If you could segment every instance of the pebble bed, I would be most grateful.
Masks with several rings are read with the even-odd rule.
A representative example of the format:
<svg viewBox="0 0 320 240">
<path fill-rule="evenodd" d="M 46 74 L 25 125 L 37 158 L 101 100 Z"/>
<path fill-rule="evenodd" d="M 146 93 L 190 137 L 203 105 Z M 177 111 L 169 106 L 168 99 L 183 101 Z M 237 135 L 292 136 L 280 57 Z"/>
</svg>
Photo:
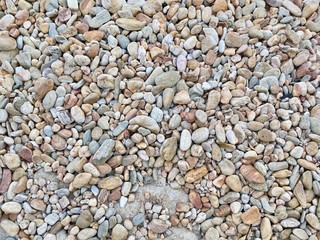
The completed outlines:
<svg viewBox="0 0 320 240">
<path fill-rule="evenodd" d="M 0 215 L 1 239 L 44 240 L 143 240 L 152 239 L 185 240 L 248 240 L 315 240 L 320 239 L 320 15 L 319 0 L 50 0 L 0 0 Z"/>
</svg>

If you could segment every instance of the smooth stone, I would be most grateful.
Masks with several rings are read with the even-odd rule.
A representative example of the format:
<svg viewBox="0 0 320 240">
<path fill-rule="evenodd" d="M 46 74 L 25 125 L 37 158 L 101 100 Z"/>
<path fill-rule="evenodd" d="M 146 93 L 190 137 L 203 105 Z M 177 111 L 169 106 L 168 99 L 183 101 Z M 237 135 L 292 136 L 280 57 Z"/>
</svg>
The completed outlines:
<svg viewBox="0 0 320 240">
<path fill-rule="evenodd" d="M 235 173 L 235 169 L 236 169 L 234 165 L 230 160 L 225 159 L 221 161 L 218 164 L 219 167 L 222 174 L 225 175 L 230 176 L 228 175 L 233 175 Z"/>
<path fill-rule="evenodd" d="M 119 224 L 116 224 L 112 230 L 111 235 L 111 240 L 126 240 L 128 235 L 128 230 L 123 226 Z"/>
<path fill-rule="evenodd" d="M 209 136 L 209 132 L 208 128 L 202 127 L 203 128 L 199 128 L 195 130 L 192 134 L 192 141 L 197 144 L 199 144 L 207 140 Z"/>
<path fill-rule="evenodd" d="M 283 227 L 288 228 L 294 228 L 299 226 L 300 224 L 300 223 L 297 219 L 293 218 L 289 218 L 282 220 L 280 223 Z"/>
<path fill-rule="evenodd" d="M 14 222 L 7 219 L 2 219 L 0 223 L 0 225 L 2 228 L 9 236 L 13 237 L 17 236 L 18 233 L 20 229 L 18 225 Z"/>
<path fill-rule="evenodd" d="M 179 148 L 183 151 L 185 151 L 189 150 L 192 144 L 191 133 L 186 129 L 185 129 L 181 132 Z"/>
<path fill-rule="evenodd" d="M 50 225 L 53 225 L 60 219 L 58 214 L 54 213 L 52 213 L 45 217 L 44 221 Z"/>
<path fill-rule="evenodd" d="M 76 123 L 81 124 L 85 122 L 85 115 L 81 108 L 78 106 L 73 106 L 70 111 L 72 117 L 75 121 Z"/>
<path fill-rule="evenodd" d="M 1 210 L 6 214 L 16 214 L 20 213 L 20 212 L 22 209 L 21 205 L 19 203 L 15 202 L 6 202 L 1 206 Z"/>
<path fill-rule="evenodd" d="M 145 25 L 145 23 L 137 20 L 135 19 L 122 18 L 118 18 L 116 21 L 116 24 L 122 28 L 129 31 L 137 31 L 142 29 Z"/>
<path fill-rule="evenodd" d="M 243 223 L 250 225 L 256 225 L 260 223 L 261 219 L 261 214 L 259 208 L 255 206 L 254 206 L 250 208 L 245 212 L 241 215 L 241 220 L 242 218 Z"/>
<path fill-rule="evenodd" d="M 92 177 L 92 174 L 90 173 L 80 173 L 76 175 L 72 184 L 74 188 L 81 188 L 87 185 L 90 181 Z"/>
<path fill-rule="evenodd" d="M 169 72 L 164 72 L 159 75 L 156 77 L 155 78 L 155 84 L 157 85 L 161 85 L 165 88 L 169 88 L 173 87 L 178 83 L 181 78 L 181 77 L 178 71 L 167 71 Z"/>
<path fill-rule="evenodd" d="M 79 217 L 76 222 L 76 225 L 81 229 L 83 229 L 89 227 L 93 220 L 93 217 L 90 211 L 88 210 L 84 210 L 86 211 L 83 211 Z"/>
<path fill-rule="evenodd" d="M 13 50 L 17 48 L 17 43 L 15 39 L 9 36 L 4 35 L 0 35 L 0 51 L 4 51 Z"/>
<path fill-rule="evenodd" d="M 98 230 L 98 234 L 96 235 L 100 238 L 106 237 L 108 234 L 109 226 L 109 222 L 110 221 L 106 220 L 100 224 Z"/>
<path fill-rule="evenodd" d="M 218 231 L 218 229 L 217 231 L 214 227 L 210 227 L 205 234 L 205 235 L 204 239 L 207 240 L 219 240 L 220 235 Z"/>
<path fill-rule="evenodd" d="M 149 223 L 148 228 L 152 231 L 159 234 L 165 232 L 168 228 L 168 226 L 166 222 L 160 219 L 154 219 Z"/>
<path fill-rule="evenodd" d="M 109 190 L 112 190 L 117 188 L 122 185 L 123 182 L 122 181 L 119 177 L 109 176 L 111 177 L 105 178 L 103 179 L 98 182 L 98 187 L 101 188 Z"/>
<path fill-rule="evenodd" d="M 7 121 L 8 117 L 8 112 L 4 109 L 0 109 L 0 123 L 3 123 Z"/>
<path fill-rule="evenodd" d="M 145 220 L 145 214 L 141 213 L 140 213 L 136 215 L 135 215 L 132 220 L 133 225 L 138 226 L 142 224 Z"/>
<path fill-rule="evenodd" d="M 143 127 L 148 129 L 152 132 L 154 133 L 158 133 L 160 130 L 160 128 L 156 121 L 150 117 L 142 115 L 140 115 L 133 118 L 129 121 L 129 124 L 134 125 L 140 125 L 138 126 Z"/>
<path fill-rule="evenodd" d="M 21 166 L 21 160 L 18 154 L 12 153 L 6 153 L 3 157 L 3 161 L 7 167 L 11 170 L 14 170 Z"/>
<path fill-rule="evenodd" d="M 56 92 L 53 90 L 52 90 L 48 92 L 45 96 L 42 102 L 43 106 L 46 110 L 49 110 L 54 107 L 57 97 Z"/>
<path fill-rule="evenodd" d="M 86 240 L 90 239 L 96 235 L 97 231 L 96 229 L 90 228 L 84 228 L 86 229 L 82 229 L 77 235 L 78 240 Z"/>
<path fill-rule="evenodd" d="M 160 150 L 160 156 L 166 161 L 171 161 L 174 157 L 176 154 L 176 153 L 178 146 L 177 139 L 176 137 L 172 137 L 167 139 L 163 142 L 163 143 Z"/>
</svg>

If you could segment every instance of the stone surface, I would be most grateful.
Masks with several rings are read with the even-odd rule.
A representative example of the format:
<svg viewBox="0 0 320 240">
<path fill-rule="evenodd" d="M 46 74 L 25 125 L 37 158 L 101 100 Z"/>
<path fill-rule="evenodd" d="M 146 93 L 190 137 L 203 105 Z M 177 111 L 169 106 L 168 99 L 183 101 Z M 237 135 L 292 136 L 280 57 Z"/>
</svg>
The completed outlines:
<svg viewBox="0 0 320 240">
<path fill-rule="evenodd" d="M 110 139 L 106 139 L 101 145 L 94 155 L 93 158 L 93 162 L 95 165 L 99 165 L 104 164 L 107 160 L 111 158 L 113 154 L 113 151 L 115 144 L 114 140 Z"/>
<path fill-rule="evenodd" d="M 241 220 L 242 218 L 243 223 L 250 225 L 256 225 L 260 223 L 261 219 L 261 214 L 259 210 L 256 206 L 250 208 L 241 215 Z"/>
</svg>

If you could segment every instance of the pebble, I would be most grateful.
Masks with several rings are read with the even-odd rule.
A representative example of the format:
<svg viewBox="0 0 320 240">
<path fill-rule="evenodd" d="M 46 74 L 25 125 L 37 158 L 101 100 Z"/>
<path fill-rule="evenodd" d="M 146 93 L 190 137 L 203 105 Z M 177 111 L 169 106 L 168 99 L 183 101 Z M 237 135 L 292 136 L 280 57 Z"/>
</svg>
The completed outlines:
<svg viewBox="0 0 320 240">
<path fill-rule="evenodd" d="M 209 136 L 209 130 L 207 128 L 203 127 L 201 128 L 200 128 L 196 130 L 192 133 L 192 141 L 197 144 L 199 144 L 207 140 Z"/>
<path fill-rule="evenodd" d="M 97 232 L 97 230 L 92 228 L 85 228 L 87 229 L 83 229 L 77 234 L 77 238 L 80 240 L 84 240 L 89 239 L 95 236 Z"/>
<path fill-rule="evenodd" d="M 101 145 L 94 155 L 93 158 L 93 163 L 96 165 L 100 165 L 104 163 L 109 159 L 111 158 L 113 154 L 113 150 L 115 145 L 115 141 L 111 139 L 106 139 Z"/>
<path fill-rule="evenodd" d="M 218 165 L 222 174 L 227 176 L 232 175 L 235 173 L 235 168 L 234 164 L 229 160 L 225 159 L 223 160 L 218 163 Z"/>
<path fill-rule="evenodd" d="M 116 224 L 112 230 L 111 236 L 111 240 L 123 240 L 127 239 L 128 233 L 127 229 L 123 226 L 119 224 L 117 224 L 117 226 Z"/>
<path fill-rule="evenodd" d="M 7 121 L 8 117 L 8 112 L 4 109 L 0 109 L 0 123 L 3 123 Z"/>
<path fill-rule="evenodd" d="M 119 177 L 110 177 L 100 180 L 98 184 L 99 188 L 110 190 L 116 189 L 117 187 L 121 186 L 123 182 L 122 181 Z"/>
<path fill-rule="evenodd" d="M 18 168 L 18 166 L 19 168 L 21 164 L 21 160 L 19 156 L 19 155 L 12 153 L 8 153 L 3 156 L 3 160 L 5 164 L 10 170 L 14 170 Z"/>
<path fill-rule="evenodd" d="M 238 33 L 234 32 L 230 32 L 228 33 L 227 33 L 225 38 L 225 42 L 228 47 L 233 47 L 237 48 L 241 47 L 242 43 L 242 39 L 240 35 Z"/>
<path fill-rule="evenodd" d="M 3 35 L 1 35 L 0 38 L 0 50 L 2 51 L 6 51 L 15 49 L 17 47 L 17 43 L 15 39 L 9 36 Z"/>
<path fill-rule="evenodd" d="M 91 211 L 86 210 L 84 211 L 83 211 L 79 217 L 76 222 L 76 225 L 81 229 L 83 229 L 89 227 L 93 220 L 93 217 L 91 213 L 89 212 Z"/>
<path fill-rule="evenodd" d="M 148 227 L 150 230 L 156 233 L 162 233 L 166 231 L 168 227 L 168 226 L 165 221 L 164 221 L 160 219 L 154 219 L 149 223 Z"/>
<path fill-rule="evenodd" d="M 254 206 L 250 208 L 241 215 L 241 220 L 242 218 L 243 223 L 250 225 L 252 224 L 255 225 L 260 223 L 261 221 L 261 214 L 258 208 L 259 207 Z"/>
<path fill-rule="evenodd" d="M 80 107 L 79 106 L 76 106 L 72 107 L 70 112 L 72 117 L 75 121 L 76 123 L 80 124 L 85 122 L 85 117 L 84 113 Z"/>
<path fill-rule="evenodd" d="M 192 138 L 190 132 L 188 130 L 184 129 L 181 133 L 179 148 L 183 151 L 187 151 L 191 147 L 192 143 Z"/>
<path fill-rule="evenodd" d="M 288 218 L 286 219 L 285 219 L 281 221 L 281 225 L 285 228 L 295 228 L 299 226 L 300 224 L 300 222 L 296 219 L 292 218 Z"/>
<path fill-rule="evenodd" d="M 17 235 L 20 229 L 18 225 L 12 221 L 11 221 L 7 219 L 2 219 L 0 223 L 0 225 L 2 228 L 6 233 L 8 235 L 12 237 L 18 236 Z"/>
<path fill-rule="evenodd" d="M 19 214 L 22 209 L 21 205 L 19 203 L 13 202 L 6 202 L 1 206 L 1 210 L 6 214 Z"/>
<path fill-rule="evenodd" d="M 160 85 L 164 87 L 165 88 L 169 88 L 173 87 L 178 83 L 181 78 L 179 72 L 177 71 L 167 71 L 169 72 L 164 72 L 158 75 L 155 79 L 155 83 L 156 85 Z"/>
</svg>

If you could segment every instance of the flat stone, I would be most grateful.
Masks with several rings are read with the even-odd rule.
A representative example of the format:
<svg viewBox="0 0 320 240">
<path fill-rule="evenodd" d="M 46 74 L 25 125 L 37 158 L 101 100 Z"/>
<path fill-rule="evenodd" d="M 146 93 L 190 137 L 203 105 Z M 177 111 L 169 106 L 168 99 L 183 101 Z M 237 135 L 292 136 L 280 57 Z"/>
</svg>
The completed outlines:
<svg viewBox="0 0 320 240">
<path fill-rule="evenodd" d="M 154 219 L 149 223 L 148 228 L 152 231 L 159 234 L 164 233 L 168 228 L 168 226 L 166 222 L 160 219 Z"/>
<path fill-rule="evenodd" d="M 68 9 L 69 8 L 72 10 L 78 10 L 79 6 L 78 8 L 78 1 L 76 0 L 67 0 Z"/>
<path fill-rule="evenodd" d="M 110 13 L 106 10 L 101 10 L 103 11 L 99 11 L 97 15 L 93 18 L 91 20 L 90 19 L 88 23 L 91 28 L 98 28 L 102 26 L 103 24 L 108 22 L 111 18 Z"/>
<path fill-rule="evenodd" d="M 140 125 L 138 126 L 143 127 L 148 129 L 152 132 L 154 133 L 158 133 L 160 130 L 160 128 L 156 121 L 150 117 L 142 115 L 140 115 L 133 118 L 129 121 L 129 124 L 134 125 Z"/>
<path fill-rule="evenodd" d="M 51 144 L 54 149 L 59 151 L 63 150 L 67 147 L 67 143 L 65 139 L 59 135 L 55 135 L 57 134 L 53 135 L 51 140 Z"/>
<path fill-rule="evenodd" d="M 160 150 L 160 156 L 166 161 L 171 161 L 174 157 L 176 154 L 178 146 L 177 139 L 176 137 L 173 137 L 166 139 L 163 143 Z"/>
<path fill-rule="evenodd" d="M 142 29 L 145 25 L 145 22 L 142 22 L 135 19 L 123 18 L 119 18 L 116 20 L 116 24 L 120 27 L 126 30 L 131 31 L 138 31 Z"/>
<path fill-rule="evenodd" d="M 311 213 L 310 213 L 306 215 L 306 220 L 309 225 L 314 229 L 318 231 L 320 231 L 320 223 L 319 219 L 315 214 Z M 296 223 L 295 226 L 296 227 L 297 227 L 301 224 Z"/>
<path fill-rule="evenodd" d="M 133 225 L 138 226 L 142 224 L 145 220 L 145 214 L 141 213 L 140 213 L 136 215 L 135 215 L 132 220 Z"/>
<path fill-rule="evenodd" d="M 59 222 L 59 215 L 55 213 L 54 213 L 47 215 L 44 220 L 44 221 L 50 225 L 54 225 L 58 220 Z"/>
<path fill-rule="evenodd" d="M 242 188 L 242 184 L 240 178 L 236 175 L 231 175 L 227 177 L 225 181 L 226 181 L 226 183 L 230 189 L 236 192 L 240 192 Z"/>
<path fill-rule="evenodd" d="M 46 110 L 49 110 L 54 107 L 57 97 L 57 96 L 54 90 L 52 90 L 48 92 L 45 96 L 42 102 L 43 106 Z"/>
<path fill-rule="evenodd" d="M 200 179 L 208 173 L 208 170 L 206 166 L 201 166 L 201 167 L 191 170 L 185 175 L 185 178 L 184 178 L 187 183 L 192 183 Z"/>
<path fill-rule="evenodd" d="M 70 112 L 72 117 L 75 121 L 76 123 L 81 124 L 85 122 L 85 115 L 81 108 L 79 106 L 75 106 L 71 108 Z"/>
<path fill-rule="evenodd" d="M 299 226 L 300 224 L 300 223 L 297 219 L 293 218 L 288 218 L 283 220 L 279 223 L 285 228 L 295 228 Z"/>
<path fill-rule="evenodd" d="M 241 215 L 241 220 L 242 218 L 243 223 L 250 225 L 256 225 L 260 223 L 261 219 L 261 214 L 258 207 L 254 206 L 250 208 L 245 212 Z"/>
<path fill-rule="evenodd" d="M 90 181 L 92 177 L 92 174 L 90 173 L 80 173 L 76 175 L 72 184 L 74 188 L 81 188 L 87 185 Z"/>
<path fill-rule="evenodd" d="M 270 240 L 273 234 L 272 228 L 270 220 L 266 217 L 264 217 L 261 222 L 260 228 L 262 240 Z"/>
<path fill-rule="evenodd" d="M 293 15 L 297 16 L 301 16 L 302 14 L 302 12 L 300 8 L 292 2 L 288 0 L 284 0 L 282 3 L 283 6 L 290 11 Z"/>
<path fill-rule="evenodd" d="M 89 239 L 93 237 L 97 234 L 97 230 L 92 228 L 84 228 L 86 229 L 82 229 L 77 235 L 77 239 L 80 240 L 85 240 Z"/>
<path fill-rule="evenodd" d="M 6 214 L 19 214 L 22 209 L 21 205 L 19 203 L 15 202 L 6 202 L 1 206 L 1 210 Z"/>
<path fill-rule="evenodd" d="M 92 159 L 93 164 L 98 165 L 104 164 L 105 162 L 111 158 L 113 154 L 113 150 L 115 145 L 115 141 L 111 139 L 106 139 L 101 145 L 94 155 Z"/>
<path fill-rule="evenodd" d="M 122 185 L 122 180 L 118 177 L 110 176 L 112 177 L 105 178 L 99 181 L 98 184 L 99 188 L 107 189 L 108 190 L 112 190 L 117 188 Z"/>
<path fill-rule="evenodd" d="M 165 88 L 169 88 L 173 87 L 178 83 L 181 78 L 181 77 L 178 71 L 167 71 L 169 72 L 164 72 L 160 74 L 156 77 L 155 78 L 155 84 L 157 85 L 161 85 Z"/>
<path fill-rule="evenodd" d="M 109 226 L 109 222 L 110 221 L 106 220 L 100 224 L 98 230 L 98 234 L 96 235 L 100 238 L 106 237 L 108 234 Z"/>
<path fill-rule="evenodd" d="M 249 165 L 242 165 L 240 169 L 240 172 L 245 179 L 249 182 L 252 183 L 256 183 L 261 184 L 265 182 L 265 179 L 261 173 L 256 170 L 253 166 Z"/>
<path fill-rule="evenodd" d="M 8 117 L 8 112 L 4 109 L 0 109 L 0 123 L 3 123 L 7 121 Z"/>
</svg>

